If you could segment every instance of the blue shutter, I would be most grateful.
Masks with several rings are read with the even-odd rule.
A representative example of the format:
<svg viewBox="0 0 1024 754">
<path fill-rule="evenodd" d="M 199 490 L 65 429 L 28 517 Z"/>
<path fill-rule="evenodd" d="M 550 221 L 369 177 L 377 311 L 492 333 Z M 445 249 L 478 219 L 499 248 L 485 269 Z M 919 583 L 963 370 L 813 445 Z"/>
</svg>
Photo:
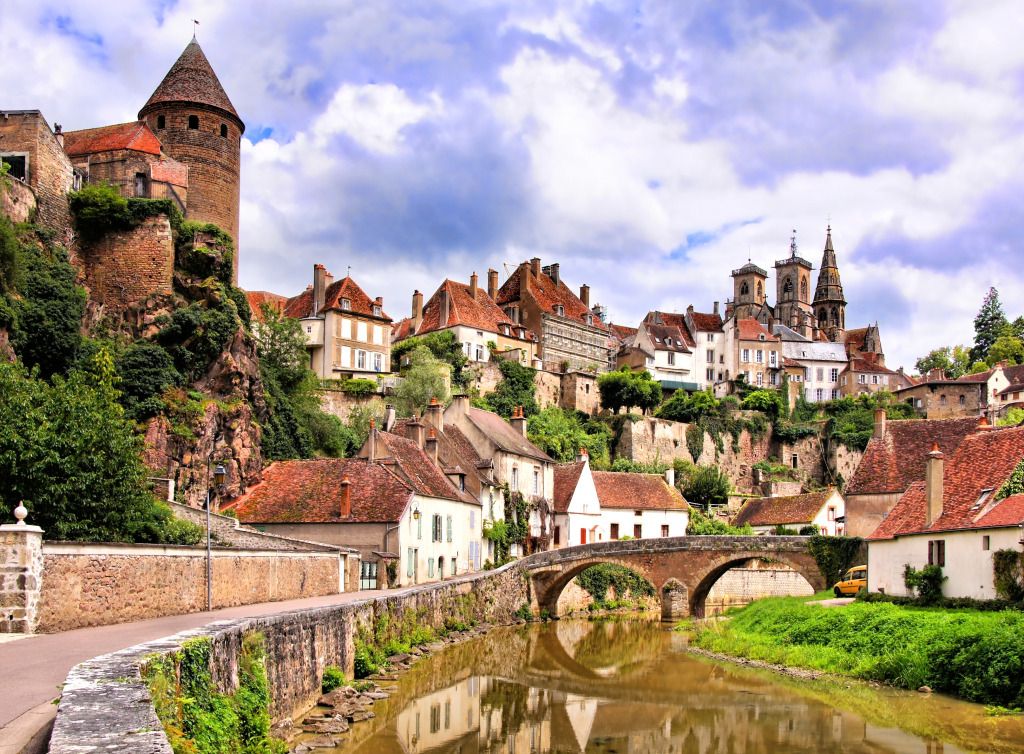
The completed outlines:
<svg viewBox="0 0 1024 754">
<path fill-rule="evenodd" d="M 414 572 L 414 551 L 412 548 L 408 548 L 408 557 L 407 576 L 411 578 Z"/>
<path fill-rule="evenodd" d="M 423 521 L 422 514 L 417 520 L 417 538 L 422 540 L 422 519 Z"/>
</svg>

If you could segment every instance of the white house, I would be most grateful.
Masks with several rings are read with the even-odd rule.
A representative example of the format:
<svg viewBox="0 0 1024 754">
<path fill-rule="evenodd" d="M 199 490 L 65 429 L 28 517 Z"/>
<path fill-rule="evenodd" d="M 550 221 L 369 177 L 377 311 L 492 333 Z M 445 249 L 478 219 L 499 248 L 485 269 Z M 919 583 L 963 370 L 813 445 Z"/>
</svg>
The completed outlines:
<svg viewBox="0 0 1024 754">
<path fill-rule="evenodd" d="M 665 475 L 591 471 L 586 451 L 582 451 L 576 462 L 556 465 L 554 473 L 555 486 L 553 548 L 628 538 L 637 539 L 685 535 L 689 519 L 689 505 L 672 484 L 671 469 Z"/>
<path fill-rule="evenodd" d="M 803 527 L 813 525 L 824 535 L 835 536 L 843 534 L 843 525 L 841 521 L 845 515 L 845 504 L 843 498 L 836 489 L 830 487 L 822 491 L 792 496 L 765 497 L 748 500 L 733 521 L 733 526 L 742 526 L 749 523 L 757 534 L 770 534 L 779 526 L 799 531 Z"/>
<path fill-rule="evenodd" d="M 918 569 L 930 564 L 940 566 L 947 578 L 942 587 L 946 597 L 995 598 L 993 553 L 1003 549 L 1021 550 L 1024 537 L 1024 494 L 1010 494 L 1000 497 L 1003 486 L 1018 468 L 1024 468 L 1024 427 L 979 427 L 978 431 L 965 437 L 947 461 L 936 443 L 926 457 L 925 480 L 913 483 L 868 540 L 868 590 L 905 596 L 904 570 L 908 564 Z"/>
<path fill-rule="evenodd" d="M 782 356 L 802 369 L 791 377 L 797 384 L 805 399 L 810 402 L 821 402 L 840 398 L 841 393 L 840 376 L 847 366 L 848 360 L 845 344 L 825 341 L 813 341 L 782 325 L 775 325 L 773 331 L 782 341 Z"/>
</svg>

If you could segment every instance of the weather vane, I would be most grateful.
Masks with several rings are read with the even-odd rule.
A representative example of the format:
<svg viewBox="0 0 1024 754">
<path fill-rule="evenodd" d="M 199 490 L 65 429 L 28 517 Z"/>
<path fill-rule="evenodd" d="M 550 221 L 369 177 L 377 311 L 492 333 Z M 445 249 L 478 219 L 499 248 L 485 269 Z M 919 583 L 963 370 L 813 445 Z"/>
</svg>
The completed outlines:
<svg viewBox="0 0 1024 754">
<path fill-rule="evenodd" d="M 197 31 L 196 27 L 198 26 L 200 22 L 199 21 L 195 19 L 191 19 L 191 20 L 193 24 L 193 40 L 194 38 L 195 40 Z"/>
</svg>

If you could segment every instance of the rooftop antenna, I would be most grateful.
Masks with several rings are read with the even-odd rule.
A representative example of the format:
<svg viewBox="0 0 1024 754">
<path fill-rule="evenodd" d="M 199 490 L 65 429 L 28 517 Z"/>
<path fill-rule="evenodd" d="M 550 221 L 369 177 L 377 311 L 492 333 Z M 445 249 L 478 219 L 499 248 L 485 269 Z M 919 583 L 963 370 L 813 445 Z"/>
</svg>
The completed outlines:
<svg viewBox="0 0 1024 754">
<path fill-rule="evenodd" d="M 193 40 L 197 39 L 196 38 L 197 30 L 197 26 L 198 26 L 200 22 L 199 21 L 195 19 L 191 19 L 191 20 L 193 24 Z"/>
</svg>

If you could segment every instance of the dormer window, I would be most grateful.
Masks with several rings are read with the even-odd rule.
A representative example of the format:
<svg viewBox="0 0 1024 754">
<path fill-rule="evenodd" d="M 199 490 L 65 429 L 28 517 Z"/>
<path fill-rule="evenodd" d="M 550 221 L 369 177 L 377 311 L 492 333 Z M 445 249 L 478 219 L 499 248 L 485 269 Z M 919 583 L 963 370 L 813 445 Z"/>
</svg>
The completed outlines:
<svg viewBox="0 0 1024 754">
<path fill-rule="evenodd" d="M 586 316 L 586 323 L 589 325 L 593 325 L 593 315 L 588 313 Z"/>
<path fill-rule="evenodd" d="M 764 334 L 760 334 L 759 336 L 759 340 L 763 341 L 765 340 L 765 336 Z"/>
<path fill-rule="evenodd" d="M 977 501 L 971 510 L 976 510 L 986 503 L 989 498 L 994 491 L 994 488 L 989 488 L 987 489 L 983 489 Z"/>
<path fill-rule="evenodd" d="M 556 305 L 555 309 L 558 316 L 564 316 L 564 306 L 560 305 Z"/>
<path fill-rule="evenodd" d="M 655 336 L 654 341 L 657 343 L 661 343 L 661 339 L 656 337 Z"/>
<path fill-rule="evenodd" d="M 349 311 L 351 310 L 351 300 L 342 298 L 341 305 L 342 310 Z"/>
<path fill-rule="evenodd" d="M 381 306 L 377 305 L 374 305 L 373 310 L 373 314 L 378 317 L 382 316 L 382 310 Z"/>
</svg>

